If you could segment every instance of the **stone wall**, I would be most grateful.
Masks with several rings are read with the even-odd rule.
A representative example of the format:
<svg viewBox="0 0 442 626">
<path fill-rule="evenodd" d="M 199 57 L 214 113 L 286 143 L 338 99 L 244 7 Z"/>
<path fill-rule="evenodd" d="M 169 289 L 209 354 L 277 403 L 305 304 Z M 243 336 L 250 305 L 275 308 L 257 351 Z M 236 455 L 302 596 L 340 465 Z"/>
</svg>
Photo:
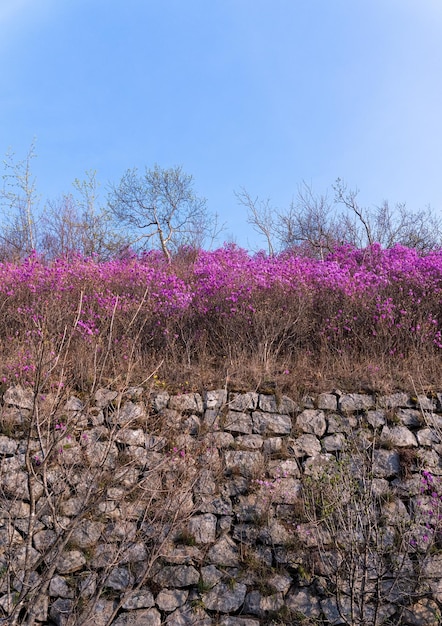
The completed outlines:
<svg viewBox="0 0 442 626">
<path fill-rule="evenodd" d="M 105 389 L 98 390 L 91 401 L 75 396 L 63 401 L 52 395 L 35 399 L 31 391 L 14 386 L 3 393 L 0 427 L 0 622 L 9 624 L 180 625 L 257 626 L 261 624 L 439 624 L 442 595 L 442 545 L 438 523 L 441 465 L 442 394 L 415 396 L 403 393 L 380 396 L 332 392 L 304 398 L 300 404 L 285 396 L 217 390 L 171 396 L 166 392 L 132 388 L 121 394 Z"/>
</svg>

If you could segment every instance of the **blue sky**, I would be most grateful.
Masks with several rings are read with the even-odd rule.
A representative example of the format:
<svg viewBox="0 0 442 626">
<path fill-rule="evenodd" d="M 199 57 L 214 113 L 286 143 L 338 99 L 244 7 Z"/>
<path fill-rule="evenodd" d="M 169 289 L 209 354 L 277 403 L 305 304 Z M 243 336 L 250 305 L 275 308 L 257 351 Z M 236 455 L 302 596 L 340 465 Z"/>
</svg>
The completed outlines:
<svg viewBox="0 0 442 626">
<path fill-rule="evenodd" d="M 95 168 L 105 196 L 108 182 L 118 182 L 126 168 L 181 165 L 194 179 L 196 191 L 207 198 L 209 207 L 227 224 L 221 240 L 231 240 L 252 250 L 265 245 L 247 224 L 245 210 L 239 206 L 233 192 L 244 186 L 252 195 L 268 198 L 280 209 L 289 205 L 303 179 L 321 194 L 339 177 L 360 190 L 360 202 L 372 207 L 387 199 L 392 203 L 405 202 L 412 211 L 428 206 L 442 212 L 441 156 L 442 144 L 442 0 L 123 0 L 2 0 L 0 10 L 1 95 L 0 100 L 0 156 L 10 148 L 22 159 L 35 137 L 37 157 L 32 163 L 42 201 L 70 191 L 72 180 Z"/>
</svg>

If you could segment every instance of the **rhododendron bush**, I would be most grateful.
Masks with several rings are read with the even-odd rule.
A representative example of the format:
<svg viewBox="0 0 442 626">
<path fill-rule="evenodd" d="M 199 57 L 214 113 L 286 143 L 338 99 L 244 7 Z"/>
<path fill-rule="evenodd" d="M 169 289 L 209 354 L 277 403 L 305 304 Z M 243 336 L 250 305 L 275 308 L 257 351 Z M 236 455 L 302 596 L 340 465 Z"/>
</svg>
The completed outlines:
<svg viewBox="0 0 442 626">
<path fill-rule="evenodd" d="M 399 246 L 385 250 L 376 245 L 362 250 L 344 246 L 323 260 L 311 259 L 288 252 L 270 257 L 262 253 L 251 255 L 232 244 L 212 252 L 181 250 L 168 264 L 157 251 L 101 263 L 93 259 L 77 257 L 47 263 L 36 254 L 19 264 L 0 263 L 0 375 L 5 385 L 15 381 L 32 383 L 36 371 L 44 372 L 45 384 L 53 383 L 61 369 L 85 385 L 100 362 L 104 373 L 114 376 L 123 361 L 133 363 L 135 369 L 159 364 L 184 370 L 194 367 L 208 366 L 224 376 L 233 363 L 242 362 L 244 369 L 252 362 L 270 377 L 276 370 L 286 373 L 293 371 L 300 358 L 307 359 L 317 367 L 326 362 L 364 357 L 367 367 L 376 367 L 381 363 L 438 357 L 442 344 L 442 250 L 421 255 L 415 250 Z M 66 348 L 63 362 L 60 358 L 61 347 Z"/>
</svg>

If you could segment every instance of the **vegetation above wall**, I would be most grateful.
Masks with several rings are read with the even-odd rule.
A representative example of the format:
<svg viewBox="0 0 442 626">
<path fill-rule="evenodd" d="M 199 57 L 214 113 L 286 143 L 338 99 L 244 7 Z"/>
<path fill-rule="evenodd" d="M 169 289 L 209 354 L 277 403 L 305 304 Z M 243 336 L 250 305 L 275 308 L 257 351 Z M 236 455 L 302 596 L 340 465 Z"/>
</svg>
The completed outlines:
<svg viewBox="0 0 442 626">
<path fill-rule="evenodd" d="M 244 388 L 266 387 L 296 394 L 307 388 L 340 386 L 350 390 L 398 387 L 409 388 L 412 381 L 422 389 L 439 383 L 442 342 L 442 250 L 425 254 L 400 246 L 383 250 L 377 244 L 361 250 L 343 245 L 323 260 L 307 258 L 288 251 L 275 256 L 251 255 L 233 245 L 209 252 L 183 248 L 169 261 L 158 251 L 102 262 L 76 255 L 49 262 L 34 254 L 21 262 L 0 264 L 0 376 L 4 385 L 20 382 L 34 387 L 37 392 L 50 390 L 59 383 L 84 392 L 94 391 L 99 380 L 123 385 L 155 376 L 157 384 L 181 390 L 225 386 Z"/>
</svg>

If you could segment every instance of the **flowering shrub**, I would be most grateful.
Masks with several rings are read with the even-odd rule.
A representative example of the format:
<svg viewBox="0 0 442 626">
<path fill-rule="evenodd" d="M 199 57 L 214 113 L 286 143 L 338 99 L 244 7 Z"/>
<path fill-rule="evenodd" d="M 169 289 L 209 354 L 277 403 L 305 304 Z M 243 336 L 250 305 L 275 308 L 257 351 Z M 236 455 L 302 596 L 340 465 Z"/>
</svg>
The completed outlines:
<svg viewBox="0 0 442 626">
<path fill-rule="evenodd" d="M 298 256 L 288 252 L 271 258 L 261 253 L 253 256 L 235 246 L 228 246 L 212 252 L 202 251 L 177 256 L 169 266 L 157 252 L 101 263 L 80 256 L 47 263 L 35 254 L 19 264 L 0 263 L 0 344 L 2 353 L 0 377 L 3 382 L 33 382 L 38 358 L 44 358 L 48 374 L 54 370 L 54 362 L 67 333 L 73 331 L 69 339 L 73 366 L 85 371 L 103 350 L 111 348 L 111 363 L 117 372 L 120 361 L 131 359 L 145 365 L 161 358 L 176 363 L 184 360 L 188 366 L 208 359 L 214 363 L 254 356 L 267 368 L 280 359 L 284 361 L 283 371 L 292 370 L 293 362 L 303 354 L 319 362 L 325 353 L 340 359 L 346 354 L 353 358 L 363 355 L 372 361 L 406 359 L 418 354 L 437 355 L 442 346 L 442 250 L 421 255 L 415 250 L 397 246 L 386 251 L 375 245 L 362 251 L 345 245 L 323 261 Z M 36 345 L 46 349 L 39 357 Z"/>
</svg>

